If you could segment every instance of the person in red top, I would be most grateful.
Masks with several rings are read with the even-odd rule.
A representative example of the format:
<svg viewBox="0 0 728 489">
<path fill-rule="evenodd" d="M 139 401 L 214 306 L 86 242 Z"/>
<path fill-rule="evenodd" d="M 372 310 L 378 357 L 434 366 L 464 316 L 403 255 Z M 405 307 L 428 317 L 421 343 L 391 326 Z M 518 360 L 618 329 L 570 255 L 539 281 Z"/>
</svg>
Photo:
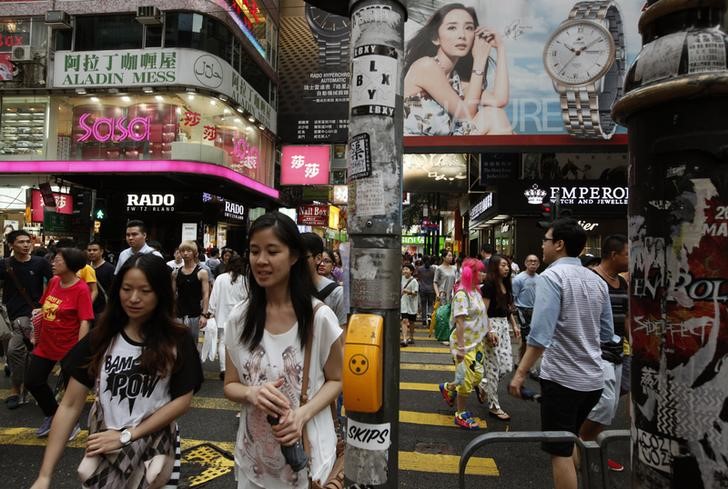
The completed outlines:
<svg viewBox="0 0 728 489">
<path fill-rule="evenodd" d="M 86 252 L 73 248 L 60 248 L 52 261 L 53 276 L 41 300 L 41 310 L 34 310 L 34 317 L 40 317 L 40 321 L 36 321 L 34 343 L 35 344 L 26 376 L 26 386 L 36 400 L 45 415 L 45 419 L 35 435 L 45 437 L 49 432 L 53 417 L 58 407 L 54 394 L 48 383 L 48 377 L 57 362 L 63 358 L 88 331 L 90 322 L 94 317 L 90 292 L 86 283 L 78 278 L 76 273 L 86 265 Z M 72 432 L 70 440 L 76 437 L 79 430 L 78 424 Z"/>
</svg>

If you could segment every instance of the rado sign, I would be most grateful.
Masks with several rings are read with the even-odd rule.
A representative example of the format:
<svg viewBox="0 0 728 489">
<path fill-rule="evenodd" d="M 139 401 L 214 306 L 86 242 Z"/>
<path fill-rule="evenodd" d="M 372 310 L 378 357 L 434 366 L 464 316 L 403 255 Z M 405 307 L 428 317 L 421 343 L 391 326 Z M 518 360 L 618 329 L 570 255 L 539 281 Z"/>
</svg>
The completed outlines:
<svg viewBox="0 0 728 489">
<path fill-rule="evenodd" d="M 174 206 L 176 201 L 174 194 L 127 194 L 127 202 L 126 204 L 128 212 L 170 212 L 175 210 Z"/>
<path fill-rule="evenodd" d="M 225 203 L 224 212 L 225 216 L 233 219 L 244 220 L 245 218 L 245 207 L 241 204 L 225 200 L 224 205 Z"/>
</svg>

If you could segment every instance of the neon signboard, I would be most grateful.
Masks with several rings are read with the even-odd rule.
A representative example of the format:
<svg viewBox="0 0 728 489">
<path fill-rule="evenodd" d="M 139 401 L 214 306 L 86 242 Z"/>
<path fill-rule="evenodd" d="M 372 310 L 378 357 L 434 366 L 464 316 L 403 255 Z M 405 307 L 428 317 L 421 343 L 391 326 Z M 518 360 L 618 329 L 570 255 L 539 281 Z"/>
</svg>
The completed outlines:
<svg viewBox="0 0 728 489">
<path fill-rule="evenodd" d="M 252 31 L 255 23 L 261 23 L 265 21 L 261 14 L 262 11 L 255 0 L 214 0 L 217 4 L 230 13 L 230 16 L 240 28 L 243 33 L 262 57 L 266 58 L 266 51 L 261 45 L 258 39 Z"/>
<path fill-rule="evenodd" d="M 151 116 L 145 117 L 134 117 L 127 122 L 127 117 L 95 117 L 93 124 L 86 123 L 88 119 L 93 114 L 87 113 L 83 113 L 79 119 L 79 127 L 85 132 L 77 138 L 79 142 L 85 142 L 92 138 L 94 141 L 105 142 L 110 140 L 113 142 L 120 142 L 129 139 L 137 142 L 150 140 Z"/>
</svg>

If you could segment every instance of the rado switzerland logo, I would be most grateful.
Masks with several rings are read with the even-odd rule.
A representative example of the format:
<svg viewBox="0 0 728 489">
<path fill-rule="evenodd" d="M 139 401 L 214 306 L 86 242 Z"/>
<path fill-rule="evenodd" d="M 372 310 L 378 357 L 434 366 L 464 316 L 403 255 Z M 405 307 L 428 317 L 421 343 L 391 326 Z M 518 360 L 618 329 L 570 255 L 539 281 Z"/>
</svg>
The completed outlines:
<svg viewBox="0 0 728 489">
<path fill-rule="evenodd" d="M 528 200 L 529 204 L 539 205 L 543 202 L 543 198 L 547 196 L 547 191 L 539 188 L 537 184 L 533 184 L 533 186 L 525 191 L 524 194 Z"/>
</svg>

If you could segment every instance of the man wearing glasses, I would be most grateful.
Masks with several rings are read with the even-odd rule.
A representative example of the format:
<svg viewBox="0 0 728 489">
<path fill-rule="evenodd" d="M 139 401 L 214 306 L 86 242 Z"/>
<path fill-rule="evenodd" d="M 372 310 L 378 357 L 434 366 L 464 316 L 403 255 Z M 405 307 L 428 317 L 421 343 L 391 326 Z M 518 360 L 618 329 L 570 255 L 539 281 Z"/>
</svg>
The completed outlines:
<svg viewBox="0 0 728 489">
<path fill-rule="evenodd" d="M 586 243 L 586 233 L 575 219 L 560 219 L 553 222 L 542 239 L 543 259 L 549 266 L 537 279 L 535 301 L 527 349 L 509 386 L 509 392 L 519 398 L 526 375 L 537 359 L 543 355 L 540 372 L 542 396 L 541 401 L 542 431 L 569 431 L 578 436 L 580 427 L 600 398 L 604 382 L 601 343 L 614 339 L 612 313 L 607 285 L 601 278 L 583 266 L 578 258 Z M 577 489 L 577 477 L 574 459 L 574 442 L 560 443 L 543 443 L 542 448 L 551 456 L 555 489 Z"/>
<path fill-rule="evenodd" d="M 318 273 L 318 267 L 322 264 L 324 249 L 324 244 L 322 238 L 314 233 L 306 232 L 301 234 L 306 254 L 307 262 L 313 283 L 317 291 L 317 298 L 322 301 L 333 310 L 337 317 L 340 325 L 346 332 L 347 320 L 347 313 L 344 309 L 343 292 L 343 287 L 339 286 L 335 281 L 326 278 Z"/>
</svg>

